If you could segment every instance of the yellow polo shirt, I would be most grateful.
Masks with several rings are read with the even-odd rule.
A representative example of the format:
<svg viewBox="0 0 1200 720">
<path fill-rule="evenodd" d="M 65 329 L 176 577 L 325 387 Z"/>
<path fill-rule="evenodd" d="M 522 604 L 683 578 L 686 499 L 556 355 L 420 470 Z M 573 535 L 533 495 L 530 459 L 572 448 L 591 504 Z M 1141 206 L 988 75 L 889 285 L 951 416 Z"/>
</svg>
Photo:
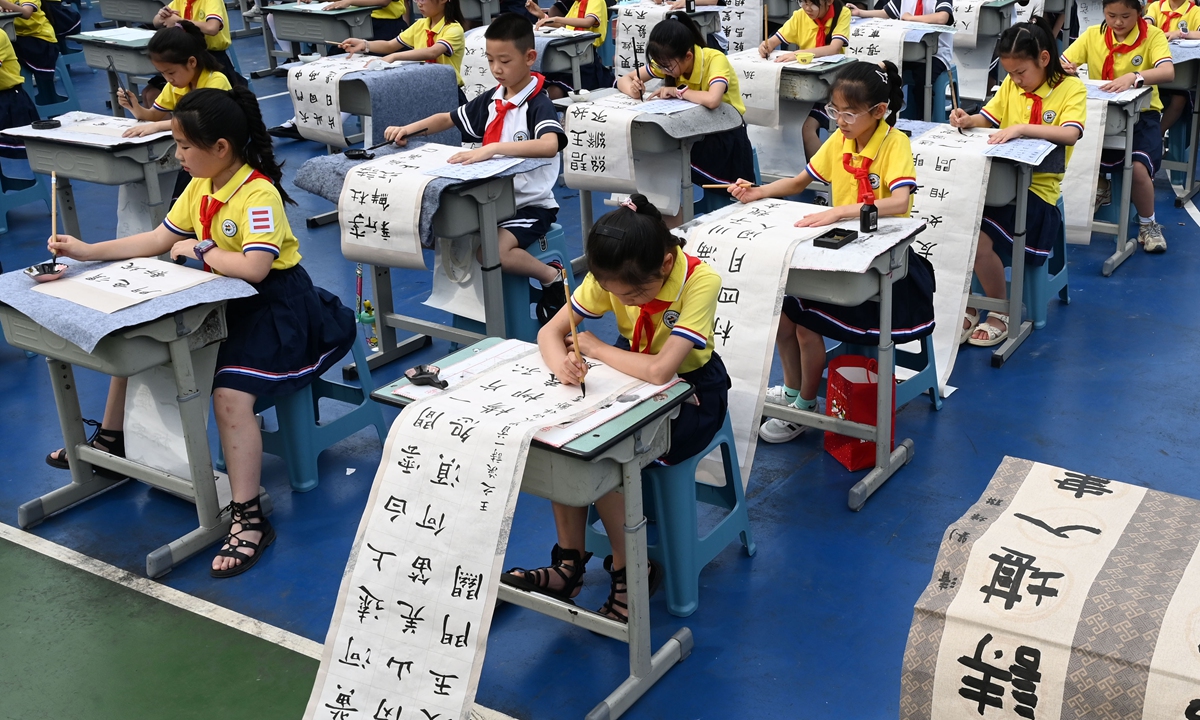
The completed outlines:
<svg viewBox="0 0 1200 720">
<path fill-rule="evenodd" d="M 210 196 L 225 203 L 217 212 L 211 223 L 211 237 L 221 249 L 233 252 L 265 251 L 275 256 L 271 269 L 286 269 L 297 265 L 301 259 L 298 249 L 298 240 L 291 230 L 280 195 L 272 182 L 264 178 L 249 179 L 253 169 L 248 164 L 242 166 L 224 186 L 213 193 L 211 178 L 193 178 L 167 215 L 163 223 L 172 232 L 184 237 L 200 237 L 202 233 L 200 214 L 202 197 Z"/>
<path fill-rule="evenodd" d="M 180 99 L 193 89 L 189 87 L 178 88 L 168 83 L 154 102 L 153 108 L 165 112 L 173 112 Z M 197 80 L 195 89 L 208 88 L 230 90 L 231 86 L 223 72 L 203 70 Z"/>
<path fill-rule="evenodd" d="M 1034 93 L 1043 99 L 1041 124 L 1077 128 L 1082 138 L 1086 116 L 1087 89 L 1083 82 L 1077 78 L 1068 76 L 1053 89 L 1044 82 Z M 1004 128 L 1014 125 L 1029 123 L 1033 99 L 1025 97 L 1024 92 L 1012 81 L 1011 77 L 1006 77 L 997 93 L 980 112 L 997 127 Z M 1063 174 L 1036 172 L 1032 174 L 1030 189 L 1049 204 L 1055 205 L 1060 197 Z M 1066 162 L 1070 161 L 1074 146 L 1065 146 Z"/>
<path fill-rule="evenodd" d="M 401 0 L 395 0 L 385 5 L 380 7 L 371 13 L 372 18 L 389 20 L 402 18 L 406 10 L 405 3 Z"/>
<path fill-rule="evenodd" d="M 816 22 L 801 9 L 795 11 L 789 19 L 775 35 L 783 42 L 795 44 L 802 50 L 809 50 L 815 48 L 818 26 Z M 845 49 L 849 44 L 849 40 L 852 15 L 848 7 L 843 7 L 841 13 L 836 17 L 832 30 L 826 29 L 827 43 L 831 43 L 835 39 L 841 39 L 844 43 L 841 52 L 845 53 Z"/>
<path fill-rule="evenodd" d="M 1147 22 L 1147 35 L 1144 41 L 1131 52 L 1116 54 L 1114 58 L 1114 78 L 1133 72 L 1141 72 L 1172 60 L 1168 42 L 1162 30 Z M 1103 66 L 1109 52 L 1105 39 L 1106 24 L 1102 23 L 1088 28 L 1067 48 L 1062 57 L 1074 65 L 1087 64 L 1089 77 L 1093 79 L 1102 79 Z M 1146 111 L 1161 111 L 1162 107 L 1157 86 L 1151 85 L 1151 103 Z M 1124 44 L 1131 44 L 1138 41 L 1139 32 L 1136 26 L 1125 39 Z"/>
<path fill-rule="evenodd" d="M 713 351 L 713 332 L 718 298 L 722 284 L 719 274 L 705 263 L 700 262 L 688 277 L 687 271 L 688 261 L 682 250 L 677 248 L 673 270 L 654 299 L 671 302 L 664 310 L 651 316 L 654 329 L 649 348 L 650 354 L 660 353 L 670 335 L 680 336 L 692 342 L 694 347 L 688 352 L 678 370 L 680 374 L 701 368 L 709 361 Z M 614 313 L 620 334 L 632 343 L 635 325 L 641 313 L 640 306 L 624 306 L 615 296 L 603 289 L 590 272 L 572 296 L 572 306 L 577 313 L 586 318 L 599 318 L 608 312 Z M 638 341 L 645 348 L 645 336 Z"/>
<path fill-rule="evenodd" d="M 1148 4 L 1145 14 L 1146 19 L 1165 33 L 1175 31 L 1186 33 L 1200 29 L 1200 9 L 1192 1 L 1188 0 L 1177 9 L 1172 9 L 1170 0 L 1162 0 L 1158 2 L 1152 2 Z"/>
<path fill-rule="evenodd" d="M 7 90 L 22 85 L 24 81 L 13 47 L 6 33 L 0 31 L 0 90 Z"/>
<path fill-rule="evenodd" d="M 563 15 L 569 18 L 577 18 L 592 17 L 598 21 L 598 25 L 590 30 L 599 33 L 600 37 L 593 43 L 594 47 L 600 47 L 604 42 L 607 36 L 609 23 L 608 18 L 608 8 L 605 0 L 576 0 Z M 565 3 L 560 0 L 555 4 L 565 8 Z"/>
<path fill-rule="evenodd" d="M 840 206 L 858 204 L 858 180 L 844 168 L 843 155 L 850 153 L 853 167 L 861 167 L 864 158 L 872 158 L 869 170 L 872 187 L 877 199 L 887 198 L 900 187 L 909 186 L 915 193 L 916 185 L 914 161 L 909 137 L 880 120 L 874 133 L 861 154 L 855 151 L 855 142 L 844 137 L 840 129 L 834 132 L 825 142 L 807 165 L 806 171 L 812 178 L 832 185 L 833 205 Z M 913 200 L 911 194 L 908 207 L 901 217 L 909 217 Z"/>
<path fill-rule="evenodd" d="M 57 38 L 52 26 L 41 7 L 41 0 L 19 0 L 18 4 L 22 7 L 28 6 L 34 8 L 33 14 L 28 18 L 19 16 L 14 19 L 15 31 L 18 36 L 32 37 L 51 43 L 57 43 Z"/>
<path fill-rule="evenodd" d="M 448 52 L 437 57 L 436 63 L 453 66 L 459 86 L 463 85 L 461 69 L 465 45 L 463 26 L 456 22 L 447 23 L 444 16 L 433 29 L 434 35 L 434 44 L 442 44 Z M 428 18 L 420 18 L 400 34 L 396 39 L 404 46 L 414 49 L 423 49 L 430 46 L 428 33 L 430 30 Z"/>
<path fill-rule="evenodd" d="M 172 0 L 168 7 L 178 12 L 184 19 L 197 23 L 201 23 L 214 19 L 219 20 L 221 24 L 221 30 L 215 35 L 205 35 L 206 47 L 210 50 L 219 51 L 227 49 L 231 43 L 231 38 L 227 13 L 223 0 Z"/>
<path fill-rule="evenodd" d="M 697 46 L 693 47 L 694 62 L 692 71 L 688 77 L 680 78 L 680 82 L 689 89 L 708 91 L 714 83 L 720 82 L 725 84 L 725 90 L 722 101 L 733 106 L 741 113 L 745 114 L 745 108 L 739 87 L 737 75 L 725 54 L 714 49 Z M 657 65 L 652 63 L 648 68 L 651 75 L 661 78 L 665 77 Z"/>
</svg>

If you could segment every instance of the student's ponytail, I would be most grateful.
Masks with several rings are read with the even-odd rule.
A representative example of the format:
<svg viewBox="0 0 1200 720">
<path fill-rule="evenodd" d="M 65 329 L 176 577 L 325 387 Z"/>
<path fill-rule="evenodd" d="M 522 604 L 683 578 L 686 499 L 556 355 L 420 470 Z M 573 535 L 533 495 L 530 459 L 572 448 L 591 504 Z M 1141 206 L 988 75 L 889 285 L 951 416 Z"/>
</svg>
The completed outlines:
<svg viewBox="0 0 1200 720">
<path fill-rule="evenodd" d="M 694 21 L 683 11 L 678 11 L 669 14 L 665 19 L 654 26 L 650 33 L 646 46 L 647 58 L 662 67 L 668 64 L 680 62 L 696 46 L 704 47 L 706 43 L 702 33 Z"/>
<path fill-rule="evenodd" d="M 903 104 L 903 82 L 897 66 L 889 60 L 878 64 L 856 60 L 837 75 L 830 93 L 837 93 L 852 107 L 872 108 L 881 103 L 886 103 L 888 107 L 887 123 L 894 126 Z"/>
<path fill-rule="evenodd" d="M 283 188 L 281 166 L 274 158 L 272 141 L 267 132 L 256 97 L 248 88 L 236 86 L 230 91 L 208 88 L 197 89 L 184 96 L 176 107 L 174 117 L 185 137 L 201 148 L 211 148 L 221 139 L 226 140 L 238 157 L 271 180 L 285 203 L 294 203 Z"/>
<path fill-rule="evenodd" d="M 601 283 L 612 280 L 632 288 L 638 288 L 662 278 L 663 258 L 681 245 L 681 241 L 667 227 L 660 212 L 643 194 L 634 193 L 622 206 L 600 218 L 592 228 L 587 243 L 587 256 L 589 271 Z"/>
<path fill-rule="evenodd" d="M 1025 59 L 1038 63 L 1042 52 L 1049 52 L 1049 62 L 1046 68 L 1046 82 L 1052 88 L 1057 86 L 1066 75 L 1061 63 L 1052 27 L 1044 17 L 1035 15 L 1026 22 L 1019 23 L 1008 28 L 1001 36 L 997 45 L 997 54 L 1002 57 Z"/>
<path fill-rule="evenodd" d="M 466 26 L 466 21 L 460 6 L 460 0 L 447 0 L 443 10 L 445 24 L 452 23 L 456 23 L 465 28 Z"/>
<path fill-rule="evenodd" d="M 834 29 L 836 28 L 842 12 L 845 7 L 845 0 L 832 0 L 831 4 L 833 8 L 833 13 L 828 26 L 825 30 L 825 46 L 830 45 L 834 38 Z M 819 8 L 822 2 L 827 0 L 815 0 Z"/>
<path fill-rule="evenodd" d="M 206 37 L 197 25 L 184 19 L 172 27 L 165 27 L 156 31 L 147 44 L 147 52 L 153 60 L 174 65 L 186 66 L 190 58 L 195 57 L 197 61 L 197 69 L 201 71 L 220 72 L 222 68 L 207 50 Z"/>
</svg>

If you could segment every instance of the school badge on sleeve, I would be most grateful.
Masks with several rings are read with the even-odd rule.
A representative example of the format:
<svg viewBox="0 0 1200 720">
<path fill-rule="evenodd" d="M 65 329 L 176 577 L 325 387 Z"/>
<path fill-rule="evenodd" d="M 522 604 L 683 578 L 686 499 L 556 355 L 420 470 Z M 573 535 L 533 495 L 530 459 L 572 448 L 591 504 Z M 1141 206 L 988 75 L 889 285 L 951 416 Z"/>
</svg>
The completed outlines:
<svg viewBox="0 0 1200 720">
<path fill-rule="evenodd" d="M 250 233 L 254 234 L 267 233 L 271 233 L 275 231 L 275 225 L 272 207 L 256 207 L 249 209 L 248 214 L 250 229 Z"/>
</svg>

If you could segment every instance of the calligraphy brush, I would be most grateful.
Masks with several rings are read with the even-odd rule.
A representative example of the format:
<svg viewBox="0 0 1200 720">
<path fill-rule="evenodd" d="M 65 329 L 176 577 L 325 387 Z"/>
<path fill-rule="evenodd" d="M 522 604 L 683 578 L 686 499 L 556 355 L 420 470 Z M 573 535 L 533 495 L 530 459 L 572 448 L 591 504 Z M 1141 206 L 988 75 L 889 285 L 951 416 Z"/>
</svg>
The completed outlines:
<svg viewBox="0 0 1200 720">
<path fill-rule="evenodd" d="M 57 275 L 60 275 L 62 271 L 58 269 L 57 258 L 57 253 L 52 250 L 52 257 L 51 261 L 37 265 L 35 279 L 44 280 L 54 279 Z M 51 176 L 51 194 L 52 238 L 56 238 L 57 234 L 57 180 L 56 171 L 52 171 Z"/>
<path fill-rule="evenodd" d="M 107 55 L 108 65 L 107 70 L 113 73 L 118 85 L 118 87 L 122 94 L 128 94 L 128 91 L 121 80 L 120 75 L 115 66 L 115 63 L 112 55 Z"/>
<path fill-rule="evenodd" d="M 731 183 L 725 183 L 723 184 L 704 184 L 700 186 L 703 189 L 727 189 Z M 745 180 L 735 183 L 739 186 L 745 188 L 757 187 L 758 186 Z"/>
<path fill-rule="evenodd" d="M 568 277 L 568 272 L 565 267 L 561 271 L 564 284 L 564 288 L 569 316 L 572 340 L 577 356 L 582 364 L 582 374 L 580 384 L 583 397 L 586 397 L 586 387 L 584 379 L 586 375 L 587 366 L 583 358 L 579 348 L 576 323 L 574 317 L 574 311 L 571 305 L 571 295 Z"/>
<path fill-rule="evenodd" d="M 428 132 L 428 127 L 424 127 L 408 135 L 406 135 L 404 139 L 408 139 L 422 135 Z M 383 142 L 372 146 L 366 149 L 369 150 L 373 150 L 382 147 L 391 143 L 393 141 L 385 141 Z"/>
<path fill-rule="evenodd" d="M 949 85 L 951 94 L 952 110 L 955 110 L 960 108 L 958 93 L 956 84 L 953 78 L 950 78 Z M 965 131 L 960 126 L 958 130 L 961 135 L 966 135 Z"/>
</svg>

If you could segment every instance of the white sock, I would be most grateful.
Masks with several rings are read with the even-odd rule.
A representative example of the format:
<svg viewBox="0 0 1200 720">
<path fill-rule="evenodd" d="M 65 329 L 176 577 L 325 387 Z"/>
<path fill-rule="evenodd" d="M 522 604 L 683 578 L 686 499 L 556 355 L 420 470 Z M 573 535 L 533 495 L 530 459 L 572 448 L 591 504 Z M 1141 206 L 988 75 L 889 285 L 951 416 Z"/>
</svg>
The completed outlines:
<svg viewBox="0 0 1200 720">
<path fill-rule="evenodd" d="M 1139 213 L 1138 218 L 1139 224 L 1143 225 L 1153 223 L 1155 222 L 1155 215 L 1153 214 L 1148 218 L 1140 216 Z"/>
</svg>

